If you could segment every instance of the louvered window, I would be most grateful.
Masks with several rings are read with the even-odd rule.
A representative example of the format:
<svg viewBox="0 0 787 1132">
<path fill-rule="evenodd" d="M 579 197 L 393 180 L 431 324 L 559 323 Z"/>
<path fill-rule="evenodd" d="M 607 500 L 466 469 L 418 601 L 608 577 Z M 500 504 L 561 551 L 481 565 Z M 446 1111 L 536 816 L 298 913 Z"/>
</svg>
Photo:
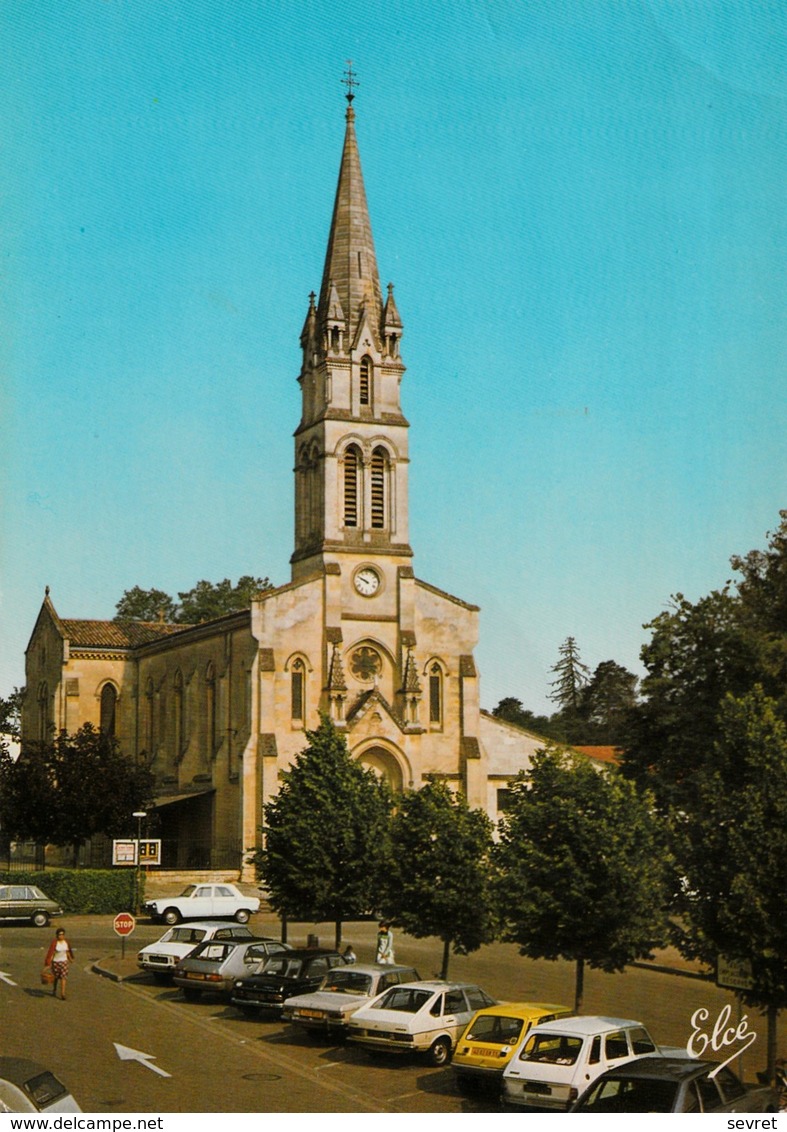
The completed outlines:
<svg viewBox="0 0 787 1132">
<path fill-rule="evenodd" d="M 442 673 L 438 664 L 434 664 L 431 669 L 429 677 L 429 701 L 430 723 L 439 725 L 442 721 Z"/>
<path fill-rule="evenodd" d="M 295 721 L 303 722 L 305 711 L 304 712 L 305 702 L 305 671 L 303 662 L 297 659 L 293 664 L 291 678 L 291 718 Z"/>
<path fill-rule="evenodd" d="M 376 449 L 372 455 L 371 474 L 371 528 L 383 529 L 385 525 L 385 483 L 386 461 L 384 452 L 380 449 Z"/>
<path fill-rule="evenodd" d="M 358 483 L 359 463 L 357 448 L 351 447 L 346 450 L 344 458 L 344 527 L 358 527 Z"/>
<path fill-rule="evenodd" d="M 111 739 L 115 737 L 116 725 L 116 707 L 117 695 L 116 690 L 112 684 L 106 683 L 102 689 L 100 700 L 100 729 L 103 735 Z"/>
</svg>

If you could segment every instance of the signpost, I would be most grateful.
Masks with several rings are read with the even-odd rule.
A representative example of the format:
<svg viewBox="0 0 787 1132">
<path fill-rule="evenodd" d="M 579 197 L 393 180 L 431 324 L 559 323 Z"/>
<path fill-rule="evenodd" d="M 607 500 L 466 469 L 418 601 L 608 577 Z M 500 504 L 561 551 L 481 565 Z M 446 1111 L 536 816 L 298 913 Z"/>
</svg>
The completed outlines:
<svg viewBox="0 0 787 1132">
<path fill-rule="evenodd" d="M 121 958 L 125 958 L 125 940 L 127 936 L 133 933 L 136 923 L 134 916 L 127 912 L 121 912 L 116 915 L 113 922 L 113 928 L 116 934 L 121 937 Z"/>
</svg>

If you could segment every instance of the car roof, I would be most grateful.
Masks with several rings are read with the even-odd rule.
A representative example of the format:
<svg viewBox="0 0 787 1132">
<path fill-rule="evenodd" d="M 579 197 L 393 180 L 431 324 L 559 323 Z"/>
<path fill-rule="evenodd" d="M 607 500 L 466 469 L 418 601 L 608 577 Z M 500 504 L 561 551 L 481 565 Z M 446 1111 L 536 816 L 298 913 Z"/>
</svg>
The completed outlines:
<svg viewBox="0 0 787 1132">
<path fill-rule="evenodd" d="M 171 926 L 167 930 L 172 930 L 172 927 L 180 927 L 190 929 L 197 929 L 228 928 L 232 929 L 239 928 L 248 929 L 248 925 L 244 925 L 229 923 L 226 919 L 222 920 L 217 919 L 213 920 L 190 920 Z M 275 937 L 258 937 L 257 938 L 271 939 Z"/>
<path fill-rule="evenodd" d="M 396 965 L 372 964 L 363 964 L 356 963 L 347 965 L 347 970 L 357 972 L 364 974 L 377 974 L 401 971 L 414 971 L 414 967 L 410 966 Z M 343 970 L 345 968 L 340 967 L 334 969 L 334 972 Z"/>
<path fill-rule="evenodd" d="M 553 1032 L 583 1035 L 593 1034 L 630 1027 L 644 1027 L 642 1023 L 636 1020 L 604 1016 L 591 1016 L 582 1015 L 558 1019 L 541 1024 L 530 1032 L 530 1036 L 535 1033 L 548 1033 Z"/>
<path fill-rule="evenodd" d="M 332 949 L 298 948 L 289 948 L 287 954 L 289 958 L 305 958 L 340 955 L 340 953 Z M 358 965 L 349 965 L 353 967 Z"/>
<path fill-rule="evenodd" d="M 489 1014 L 499 1016 L 517 1018 L 532 1018 L 547 1014 L 559 1013 L 564 1017 L 571 1014 L 571 1010 L 567 1006 L 548 1003 L 522 1002 L 513 1002 L 511 1003 L 501 1003 L 483 1008 L 477 1011 L 476 1017 Z"/>
<path fill-rule="evenodd" d="M 718 1067 L 718 1063 L 689 1058 L 652 1056 L 648 1055 L 634 1060 L 606 1071 L 602 1076 L 615 1078 L 632 1076 L 645 1079 L 656 1078 L 667 1078 L 677 1081 L 703 1075 L 713 1069 Z"/>
<path fill-rule="evenodd" d="M 434 992 L 449 989 L 480 989 L 477 984 L 464 982 L 448 982 L 440 980 L 413 980 L 406 983 L 398 984 L 397 989 L 404 988 L 427 989 Z"/>
</svg>

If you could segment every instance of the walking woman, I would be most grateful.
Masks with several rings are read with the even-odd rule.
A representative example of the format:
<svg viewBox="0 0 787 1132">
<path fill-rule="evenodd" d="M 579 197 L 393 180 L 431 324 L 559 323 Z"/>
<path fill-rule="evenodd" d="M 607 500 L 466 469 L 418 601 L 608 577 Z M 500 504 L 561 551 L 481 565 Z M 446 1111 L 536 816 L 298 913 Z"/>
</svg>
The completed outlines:
<svg viewBox="0 0 787 1132">
<path fill-rule="evenodd" d="M 74 959 L 74 954 L 71 947 L 66 938 L 65 929 L 57 928 L 55 937 L 50 945 L 45 961 L 45 966 L 50 966 L 54 977 L 53 994 L 57 998 L 59 989 L 59 997 L 64 1001 L 66 997 L 66 985 L 69 965 Z"/>
</svg>

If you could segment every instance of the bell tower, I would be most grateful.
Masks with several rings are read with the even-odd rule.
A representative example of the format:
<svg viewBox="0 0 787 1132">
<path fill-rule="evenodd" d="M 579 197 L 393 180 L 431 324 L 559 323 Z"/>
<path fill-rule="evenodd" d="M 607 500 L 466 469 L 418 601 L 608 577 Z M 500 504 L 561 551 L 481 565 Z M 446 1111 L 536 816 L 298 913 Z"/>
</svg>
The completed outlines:
<svg viewBox="0 0 787 1132">
<path fill-rule="evenodd" d="M 345 77 L 347 106 L 344 144 L 319 298 L 312 292 L 301 336 L 303 359 L 298 379 L 302 396 L 302 414 L 295 436 L 295 548 L 291 560 L 293 581 L 346 566 L 351 569 L 371 558 L 386 568 L 409 564 L 413 554 L 408 544 L 408 423 L 401 412 L 400 385 L 405 369 L 400 356 L 401 323 L 390 283 L 383 301 L 355 131 L 354 88 L 357 83 L 350 65 Z"/>
</svg>

